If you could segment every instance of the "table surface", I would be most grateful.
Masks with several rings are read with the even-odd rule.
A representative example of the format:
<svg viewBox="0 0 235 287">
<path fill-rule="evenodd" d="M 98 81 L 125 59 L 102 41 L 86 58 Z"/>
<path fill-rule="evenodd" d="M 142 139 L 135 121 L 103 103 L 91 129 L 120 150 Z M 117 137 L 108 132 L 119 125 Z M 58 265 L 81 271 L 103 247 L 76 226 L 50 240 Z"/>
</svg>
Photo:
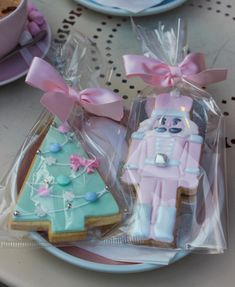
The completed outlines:
<svg viewBox="0 0 235 287">
<path fill-rule="evenodd" d="M 235 227 L 232 219 L 235 214 L 235 196 L 233 192 L 235 185 L 233 173 L 235 158 L 235 133 L 234 129 L 235 117 L 235 99 L 234 90 L 235 60 L 235 5 L 232 0 L 225 1 L 203 0 L 190 0 L 181 7 L 161 15 L 151 16 L 137 19 L 137 23 L 152 24 L 162 19 L 169 21 L 182 17 L 188 20 L 190 50 L 204 52 L 207 58 L 208 66 L 225 67 L 229 69 L 228 80 L 224 83 L 217 84 L 209 89 L 225 115 L 226 122 L 228 186 L 229 196 L 229 248 L 223 255 L 190 255 L 176 263 L 158 270 L 145 273 L 120 275 L 96 273 L 73 266 L 54 257 L 43 249 L 19 248 L 0 248 L 0 280 L 10 286 L 91 286 L 95 285 L 100 286 L 143 286 L 146 282 L 146 275 L 149 286 L 203 286 L 207 287 L 234 286 L 235 250 L 234 246 L 235 236 Z M 124 75 L 120 56 L 124 53 L 136 53 L 139 49 L 132 33 L 129 19 L 108 16 L 96 13 L 82 7 L 71 1 L 59 0 L 55 1 L 43 0 L 33 1 L 44 14 L 51 27 L 54 38 L 61 42 L 76 29 L 88 35 L 92 40 L 96 42 L 101 51 L 106 51 L 108 46 L 110 52 L 102 53 L 105 59 L 116 68 L 109 85 L 112 89 L 118 89 L 128 105 L 130 99 L 143 87 L 139 81 L 133 80 L 123 81 Z M 39 101 L 41 93 L 34 89 L 26 86 L 23 78 L 0 88 L 0 175 L 4 174 L 10 167 L 25 137 L 42 110 Z"/>
</svg>

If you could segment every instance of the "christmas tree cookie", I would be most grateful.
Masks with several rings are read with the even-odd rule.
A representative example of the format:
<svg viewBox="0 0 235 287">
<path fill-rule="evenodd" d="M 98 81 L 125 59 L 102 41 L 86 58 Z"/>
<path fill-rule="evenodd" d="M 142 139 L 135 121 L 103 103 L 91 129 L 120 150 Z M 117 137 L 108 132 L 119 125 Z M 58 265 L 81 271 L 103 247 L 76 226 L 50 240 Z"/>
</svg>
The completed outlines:
<svg viewBox="0 0 235 287">
<path fill-rule="evenodd" d="M 49 242 L 59 242 L 86 239 L 88 228 L 95 227 L 101 227 L 119 222 L 121 218 L 119 207 L 113 195 L 105 183 L 98 171 L 100 162 L 95 158 L 88 157 L 81 144 L 70 131 L 67 124 L 59 125 L 58 121 L 51 125 L 39 149 L 36 153 L 27 175 L 21 188 L 16 206 L 10 221 L 11 228 L 19 230 L 40 231 L 48 231 Z"/>
</svg>

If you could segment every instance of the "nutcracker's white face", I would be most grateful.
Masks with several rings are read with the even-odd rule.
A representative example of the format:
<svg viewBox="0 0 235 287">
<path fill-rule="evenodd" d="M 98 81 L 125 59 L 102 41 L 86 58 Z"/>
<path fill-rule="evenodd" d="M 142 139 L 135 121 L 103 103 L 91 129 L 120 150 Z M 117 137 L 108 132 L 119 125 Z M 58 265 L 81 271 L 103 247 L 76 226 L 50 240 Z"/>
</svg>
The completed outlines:
<svg viewBox="0 0 235 287">
<path fill-rule="evenodd" d="M 184 133 L 187 128 L 186 124 L 184 119 L 180 117 L 168 116 L 163 116 L 165 115 L 158 117 L 155 122 L 153 127 L 156 132 L 158 133 L 162 133 L 179 134 Z"/>
<path fill-rule="evenodd" d="M 143 133 L 153 134 L 161 136 L 162 134 L 163 138 L 166 134 L 173 136 L 186 137 L 193 134 L 198 134 L 198 126 L 191 120 L 186 116 L 185 115 L 181 116 L 165 115 L 160 115 L 158 116 L 147 119 L 141 123 L 139 128 L 138 131 Z"/>
</svg>

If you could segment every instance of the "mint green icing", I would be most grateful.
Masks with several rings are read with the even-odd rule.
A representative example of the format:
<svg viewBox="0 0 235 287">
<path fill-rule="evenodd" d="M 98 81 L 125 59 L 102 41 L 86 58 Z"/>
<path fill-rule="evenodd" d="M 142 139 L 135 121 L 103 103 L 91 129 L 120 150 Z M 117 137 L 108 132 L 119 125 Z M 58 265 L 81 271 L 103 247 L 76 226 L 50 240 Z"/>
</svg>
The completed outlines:
<svg viewBox="0 0 235 287">
<path fill-rule="evenodd" d="M 71 192 L 76 196 L 84 195 L 88 192 L 100 192 L 104 190 L 106 185 L 97 171 L 93 173 L 89 174 L 85 172 L 78 178 L 72 179 L 70 183 L 49 185 L 51 196 L 40 196 L 37 191 L 43 184 L 46 178 L 50 182 L 57 182 L 58 177 L 63 182 L 63 176 L 67 177 L 71 177 L 72 171 L 69 165 L 59 165 L 62 164 L 69 164 L 69 159 L 72 154 L 76 154 L 85 158 L 89 158 L 78 140 L 74 137 L 73 141 L 63 144 L 67 138 L 55 128 L 50 127 L 50 128 L 40 148 L 42 155 L 35 155 L 35 159 L 28 177 L 21 191 L 15 210 L 19 211 L 19 215 L 11 217 L 13 221 L 18 222 L 44 221 L 51 222 L 51 230 L 53 233 L 76 232 L 85 231 L 85 221 L 86 217 L 96 217 L 111 216 L 119 214 L 119 208 L 113 196 L 109 191 L 100 196 L 95 202 L 87 202 L 84 197 L 71 199 L 71 204 L 72 208 L 68 208 L 68 202 L 63 196 L 66 192 Z M 59 143 L 63 148 L 57 153 L 49 152 L 51 143 Z M 54 157 L 57 161 L 55 165 L 48 165 L 44 157 Z M 38 205 L 48 212 L 45 216 L 37 216 Z M 83 170 L 82 166 L 74 175 L 78 174 Z M 76 208 L 74 206 L 82 206 Z"/>
</svg>

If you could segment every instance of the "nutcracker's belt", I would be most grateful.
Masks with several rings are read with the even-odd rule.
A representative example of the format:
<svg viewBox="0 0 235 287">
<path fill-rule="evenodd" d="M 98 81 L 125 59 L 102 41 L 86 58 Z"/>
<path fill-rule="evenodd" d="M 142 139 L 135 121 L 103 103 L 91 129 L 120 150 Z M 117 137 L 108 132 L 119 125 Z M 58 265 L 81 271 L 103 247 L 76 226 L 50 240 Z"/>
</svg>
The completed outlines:
<svg viewBox="0 0 235 287">
<path fill-rule="evenodd" d="M 178 166 L 180 165 L 180 161 L 176 160 L 169 160 L 164 167 L 173 166 Z M 144 162 L 145 165 L 149 165 L 158 166 L 156 163 L 156 161 L 152 159 L 146 159 Z"/>
</svg>

